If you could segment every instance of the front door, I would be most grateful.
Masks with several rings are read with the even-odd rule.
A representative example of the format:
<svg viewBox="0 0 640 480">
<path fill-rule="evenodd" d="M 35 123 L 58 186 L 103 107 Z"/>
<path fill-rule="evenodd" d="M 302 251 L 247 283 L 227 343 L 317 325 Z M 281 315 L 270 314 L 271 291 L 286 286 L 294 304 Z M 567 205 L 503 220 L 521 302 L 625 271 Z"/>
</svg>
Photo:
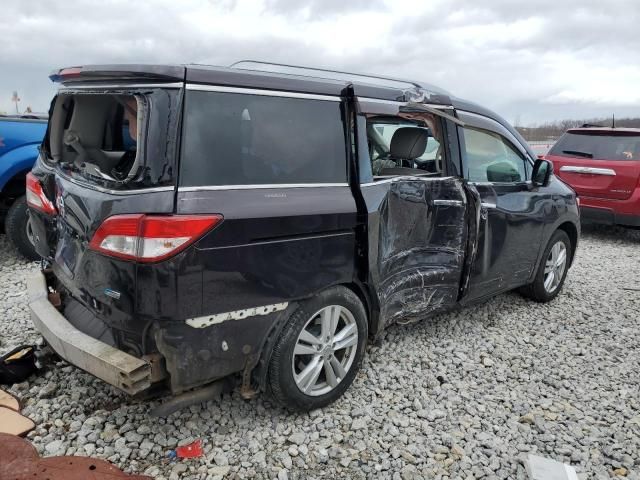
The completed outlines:
<svg viewBox="0 0 640 480">
<path fill-rule="evenodd" d="M 542 236 L 544 212 L 536 207 L 536 200 L 542 193 L 532 191 L 528 182 L 532 165 L 525 150 L 513 136 L 497 122 L 476 114 L 457 112 L 466 125 L 459 128 L 464 177 L 478 190 L 481 198 L 481 212 L 479 228 L 477 254 L 471 270 L 468 293 L 464 301 L 477 299 L 520 286 L 527 282 L 535 266 Z"/>
</svg>

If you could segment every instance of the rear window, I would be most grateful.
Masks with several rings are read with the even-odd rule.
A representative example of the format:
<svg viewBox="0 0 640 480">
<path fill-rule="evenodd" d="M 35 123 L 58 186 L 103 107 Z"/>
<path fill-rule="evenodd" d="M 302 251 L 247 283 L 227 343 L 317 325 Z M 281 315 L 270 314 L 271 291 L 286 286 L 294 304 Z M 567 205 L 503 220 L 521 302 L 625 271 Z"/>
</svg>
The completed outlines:
<svg viewBox="0 0 640 480">
<path fill-rule="evenodd" d="M 198 91 L 190 90 L 186 95 L 180 177 L 180 186 L 220 186 L 321 183 L 341 183 L 346 181 L 347 175 L 346 148 L 340 102 L 334 101 Z"/>
<path fill-rule="evenodd" d="M 43 144 L 44 157 L 48 164 L 56 165 L 71 177 L 81 177 L 86 182 L 114 189 L 164 185 L 172 183 L 179 102 L 177 91 L 159 90 L 107 92 L 96 93 L 86 92 L 60 92 L 54 101 L 46 137 Z"/>
<path fill-rule="evenodd" d="M 549 152 L 550 155 L 566 156 L 570 156 L 588 159 L 598 159 L 628 161 L 629 160 L 640 160 L 640 135 L 619 134 L 613 135 L 594 134 L 593 132 L 578 133 L 574 132 L 566 132 L 558 141 Z"/>
</svg>

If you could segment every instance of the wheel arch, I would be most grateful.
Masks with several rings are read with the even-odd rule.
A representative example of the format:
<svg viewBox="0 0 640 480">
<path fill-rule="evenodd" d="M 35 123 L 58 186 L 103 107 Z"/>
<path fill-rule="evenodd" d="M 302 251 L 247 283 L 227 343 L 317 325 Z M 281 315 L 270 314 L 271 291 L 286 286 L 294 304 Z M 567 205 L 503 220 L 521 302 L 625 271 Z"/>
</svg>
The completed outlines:
<svg viewBox="0 0 640 480">
<path fill-rule="evenodd" d="M 345 283 L 330 285 L 311 296 L 289 303 L 288 308 L 281 313 L 274 322 L 267 334 L 259 354 L 259 358 L 251 371 L 251 376 L 260 391 L 264 391 L 267 383 L 267 374 L 268 368 L 276 341 L 288 319 L 298 307 L 300 302 L 312 297 L 327 289 L 340 286 L 348 289 L 354 293 L 360 300 L 364 306 L 367 317 L 368 333 L 369 340 L 374 339 L 379 333 L 381 326 L 379 322 L 379 310 L 373 296 L 367 287 L 359 282 L 355 281 L 350 283 Z"/>
<path fill-rule="evenodd" d="M 566 221 L 558 226 L 555 230 L 561 230 L 565 232 L 568 236 L 570 240 L 571 244 L 571 256 L 569 260 L 569 266 L 572 265 L 575 254 L 577 248 L 579 233 L 578 229 L 575 224 L 569 221 Z"/>
</svg>

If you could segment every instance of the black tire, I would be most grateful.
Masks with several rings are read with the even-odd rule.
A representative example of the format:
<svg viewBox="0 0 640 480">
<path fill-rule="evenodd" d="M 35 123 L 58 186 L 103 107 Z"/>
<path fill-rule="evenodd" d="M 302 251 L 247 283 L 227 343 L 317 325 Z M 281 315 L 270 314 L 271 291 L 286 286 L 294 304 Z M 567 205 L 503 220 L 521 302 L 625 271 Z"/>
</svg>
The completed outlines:
<svg viewBox="0 0 640 480">
<path fill-rule="evenodd" d="M 363 304 L 354 292 L 345 287 L 337 286 L 328 289 L 308 300 L 301 302 L 299 306 L 288 318 L 273 349 L 269 364 L 267 379 L 267 391 L 274 400 L 290 409 L 305 411 L 323 407 L 333 402 L 341 396 L 351 384 L 360 368 L 364 357 L 368 331 L 367 318 Z M 340 306 L 347 309 L 354 317 L 358 333 L 357 347 L 355 351 L 355 357 L 346 375 L 332 390 L 325 394 L 316 396 L 307 395 L 299 388 L 295 380 L 292 366 L 294 349 L 299 336 L 306 323 L 315 313 L 326 307 L 333 305 Z"/>
<path fill-rule="evenodd" d="M 532 283 L 521 288 L 520 293 L 524 296 L 537 302 L 544 303 L 551 301 L 558 295 L 562 288 L 565 281 L 571 259 L 573 254 L 571 242 L 566 232 L 562 230 L 557 230 L 552 236 L 540 260 L 535 278 Z M 553 246 L 559 241 L 563 242 L 566 249 L 566 264 L 558 286 L 553 292 L 548 292 L 544 285 L 545 275 L 545 266 Z"/>
<path fill-rule="evenodd" d="M 5 219 L 5 231 L 8 237 L 19 252 L 22 255 L 29 260 L 38 260 L 40 257 L 36 252 L 34 247 L 27 234 L 29 215 L 25 197 L 23 196 L 16 199 L 9 209 Z"/>
</svg>

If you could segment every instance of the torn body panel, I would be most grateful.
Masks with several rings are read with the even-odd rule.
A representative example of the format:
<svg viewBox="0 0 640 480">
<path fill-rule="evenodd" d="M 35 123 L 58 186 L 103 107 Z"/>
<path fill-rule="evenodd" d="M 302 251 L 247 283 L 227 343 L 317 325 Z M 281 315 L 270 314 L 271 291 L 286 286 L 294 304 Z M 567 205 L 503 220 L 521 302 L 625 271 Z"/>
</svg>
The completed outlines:
<svg viewBox="0 0 640 480">
<path fill-rule="evenodd" d="M 376 293 L 381 309 L 382 326 L 401 321 L 410 321 L 454 305 L 458 299 L 467 254 L 469 233 L 468 209 L 469 203 L 463 180 L 451 177 L 442 178 L 400 177 L 363 186 L 362 191 L 368 211 L 368 232 L 369 280 Z"/>
<path fill-rule="evenodd" d="M 170 387 L 173 394 L 177 394 L 195 387 L 206 384 L 246 369 L 251 370 L 258 362 L 265 342 L 269 333 L 278 322 L 288 314 L 293 307 L 283 309 L 281 304 L 275 309 L 265 306 L 271 313 L 263 314 L 259 312 L 241 319 L 228 315 L 225 320 L 212 323 L 203 327 L 195 327 L 188 322 L 168 322 L 157 325 L 154 334 L 155 342 L 166 363 L 166 368 L 170 376 Z"/>
</svg>

